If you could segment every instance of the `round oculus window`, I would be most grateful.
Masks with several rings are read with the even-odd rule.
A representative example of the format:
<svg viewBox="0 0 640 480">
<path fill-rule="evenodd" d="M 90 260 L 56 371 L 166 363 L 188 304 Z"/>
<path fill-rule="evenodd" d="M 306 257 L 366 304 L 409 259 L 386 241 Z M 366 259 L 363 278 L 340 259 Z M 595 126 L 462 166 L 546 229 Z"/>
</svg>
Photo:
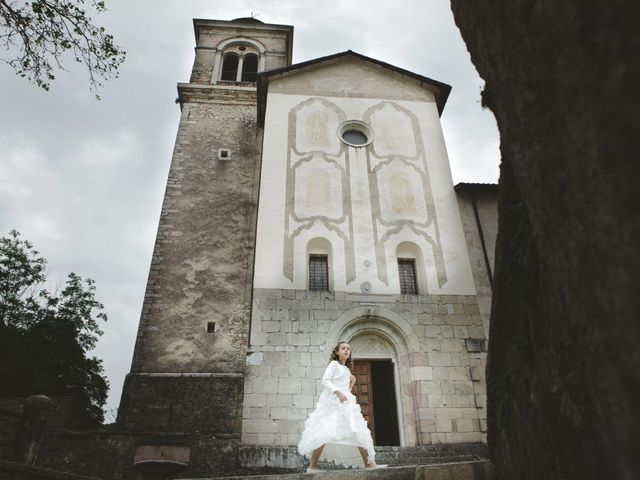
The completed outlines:
<svg viewBox="0 0 640 480">
<path fill-rule="evenodd" d="M 338 127 L 338 135 L 342 142 L 353 147 L 363 147 L 370 144 L 374 138 L 374 134 L 370 126 L 363 122 L 355 120 L 351 120 L 344 123 Z"/>
</svg>

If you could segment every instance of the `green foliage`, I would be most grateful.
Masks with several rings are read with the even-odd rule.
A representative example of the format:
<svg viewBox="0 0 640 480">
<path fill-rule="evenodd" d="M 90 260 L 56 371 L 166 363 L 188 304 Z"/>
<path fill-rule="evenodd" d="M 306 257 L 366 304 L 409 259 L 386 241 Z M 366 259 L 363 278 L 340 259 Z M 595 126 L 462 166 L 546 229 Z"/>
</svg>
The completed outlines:
<svg viewBox="0 0 640 480">
<path fill-rule="evenodd" d="M 13 230 L 8 237 L 0 238 L 0 320 L 3 325 L 21 328 L 27 328 L 38 322 L 38 316 L 41 312 L 40 300 L 47 296 L 45 292 L 41 298 L 38 288 L 45 280 L 46 259 L 38 257 L 38 253 L 31 243 L 20 239 L 17 231 Z"/>
<path fill-rule="evenodd" d="M 95 282 L 91 279 L 86 279 L 83 285 L 82 278 L 74 273 L 70 273 L 66 285 L 59 298 L 55 303 L 57 319 L 68 321 L 75 329 L 78 333 L 78 341 L 83 350 L 87 351 L 95 347 L 97 337 L 103 333 L 100 329 L 98 323 L 99 320 L 107 321 L 106 314 L 101 311 L 105 307 L 95 299 Z M 94 311 L 98 312 L 94 315 Z"/>
<path fill-rule="evenodd" d="M 107 33 L 104 28 L 95 25 L 85 9 L 87 6 L 99 15 L 107 9 L 103 1 L 89 0 L 0 0 L 0 42 L 4 43 L 5 51 L 15 55 L 11 58 L 0 58 L 4 62 L 13 68 L 17 75 L 24 77 L 45 90 L 49 90 L 51 81 L 55 79 L 54 68 L 64 69 L 62 65 L 63 57 L 68 53 L 72 54 L 76 62 L 83 63 L 88 70 L 91 90 L 95 93 L 102 84 L 100 80 L 118 76 L 118 69 L 125 58 L 125 52 L 115 44 L 113 36 Z"/>
<path fill-rule="evenodd" d="M 102 332 L 98 322 L 107 320 L 102 304 L 95 299 L 95 282 L 90 279 L 84 280 L 73 272 L 69 274 L 65 287 L 59 295 L 55 295 L 44 289 L 46 260 L 39 256 L 31 243 L 21 239 L 18 232 L 12 230 L 9 235 L 0 239 L 0 383 L 2 396 L 24 396 L 37 394 L 56 395 L 70 395 L 80 402 L 91 416 L 101 422 L 109 384 L 103 376 L 102 361 L 86 355 L 93 348 Z"/>
</svg>

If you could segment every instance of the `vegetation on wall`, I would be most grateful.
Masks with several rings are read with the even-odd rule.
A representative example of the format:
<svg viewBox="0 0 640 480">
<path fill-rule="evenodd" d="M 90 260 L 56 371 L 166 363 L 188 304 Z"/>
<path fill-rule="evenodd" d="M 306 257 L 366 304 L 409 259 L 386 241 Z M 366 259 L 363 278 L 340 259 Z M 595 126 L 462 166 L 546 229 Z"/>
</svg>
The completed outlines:
<svg viewBox="0 0 640 480">
<path fill-rule="evenodd" d="M 89 355 L 101 334 L 100 323 L 107 320 L 103 305 L 95 298 L 95 282 L 90 279 L 83 279 L 75 273 L 70 273 L 61 292 L 53 293 L 44 288 L 46 281 L 46 260 L 37 252 L 29 241 L 21 239 L 19 233 L 14 230 L 0 240 L 0 375 L 1 395 L 6 397 L 42 394 L 53 396 L 69 395 L 77 400 L 91 417 L 98 421 L 103 422 L 103 407 L 107 398 L 108 383 L 103 374 L 102 361 Z"/>
</svg>

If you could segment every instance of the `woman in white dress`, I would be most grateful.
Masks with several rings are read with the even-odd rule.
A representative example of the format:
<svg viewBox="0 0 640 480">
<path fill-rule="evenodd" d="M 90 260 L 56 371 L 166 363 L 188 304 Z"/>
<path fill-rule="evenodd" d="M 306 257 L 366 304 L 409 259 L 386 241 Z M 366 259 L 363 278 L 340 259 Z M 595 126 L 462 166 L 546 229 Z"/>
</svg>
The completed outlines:
<svg viewBox="0 0 640 480">
<path fill-rule="evenodd" d="M 351 392 L 356 378 L 350 373 L 351 361 L 351 349 L 348 343 L 342 341 L 332 351 L 330 362 L 325 371 L 322 380 L 323 390 L 315 409 L 308 417 L 298 447 L 299 453 L 310 458 L 310 465 L 307 471 L 309 473 L 322 471 L 317 468 L 317 463 L 324 451 L 323 459 L 337 461 L 341 463 L 349 463 L 344 446 L 352 446 L 358 449 L 365 468 L 369 469 L 385 467 L 375 463 L 375 453 L 371 433 L 367 426 L 355 397 Z"/>
</svg>

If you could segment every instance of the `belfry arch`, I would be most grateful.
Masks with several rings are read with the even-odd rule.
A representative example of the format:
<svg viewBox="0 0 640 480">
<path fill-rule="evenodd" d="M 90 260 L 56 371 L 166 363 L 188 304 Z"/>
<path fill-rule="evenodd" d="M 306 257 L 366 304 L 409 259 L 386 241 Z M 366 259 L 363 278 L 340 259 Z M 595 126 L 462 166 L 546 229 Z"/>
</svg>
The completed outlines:
<svg viewBox="0 0 640 480">
<path fill-rule="evenodd" d="M 237 81 L 241 81 L 242 77 L 243 67 L 242 63 L 246 61 L 249 57 L 253 57 L 251 61 L 257 60 L 257 64 L 252 66 L 258 72 L 264 71 L 266 67 L 266 47 L 261 43 L 248 37 L 234 37 L 223 41 L 219 44 L 216 49 L 211 79 L 211 84 L 217 84 L 222 79 L 223 66 L 226 56 L 231 55 L 236 55 L 239 63 L 236 67 L 240 73 L 237 77 Z"/>
</svg>

